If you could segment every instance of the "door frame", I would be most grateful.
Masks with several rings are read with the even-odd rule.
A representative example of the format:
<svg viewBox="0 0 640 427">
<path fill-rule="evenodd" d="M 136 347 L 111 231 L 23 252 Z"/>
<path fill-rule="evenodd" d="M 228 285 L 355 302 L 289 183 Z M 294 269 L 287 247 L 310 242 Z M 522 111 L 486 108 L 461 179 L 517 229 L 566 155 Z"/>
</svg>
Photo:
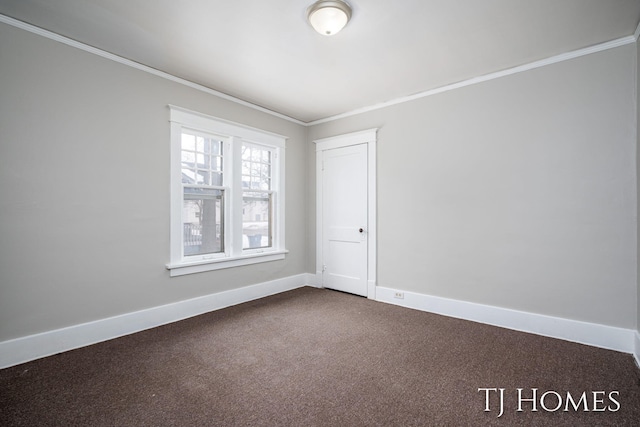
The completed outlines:
<svg viewBox="0 0 640 427">
<path fill-rule="evenodd" d="M 323 288 L 323 235 L 322 231 L 323 219 L 322 213 L 323 201 L 322 151 L 362 144 L 367 144 L 367 234 L 367 298 L 376 300 L 377 242 L 377 205 L 376 196 L 377 192 L 376 173 L 376 156 L 377 128 L 314 140 L 316 151 L 316 284 Z"/>
</svg>

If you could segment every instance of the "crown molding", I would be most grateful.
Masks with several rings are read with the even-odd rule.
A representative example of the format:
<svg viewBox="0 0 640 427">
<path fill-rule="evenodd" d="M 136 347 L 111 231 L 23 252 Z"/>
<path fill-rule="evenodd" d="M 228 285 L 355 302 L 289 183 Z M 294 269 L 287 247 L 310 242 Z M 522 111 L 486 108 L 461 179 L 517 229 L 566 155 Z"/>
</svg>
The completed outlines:
<svg viewBox="0 0 640 427">
<path fill-rule="evenodd" d="M 554 64 L 611 49 L 638 42 L 640 35 L 640 22 L 633 34 L 622 38 L 561 54 L 537 61 L 480 76 L 410 95 L 316 120 L 305 122 L 201 85 L 105 51 L 68 38 L 7 16 L 0 14 L 0 22 L 4 23 L 99 56 L 154 75 L 221 98 L 288 121 L 293 123 L 307 127 L 329 122 L 404 103 L 480 83 Z"/>
<path fill-rule="evenodd" d="M 640 29 L 640 25 L 634 35 L 629 36 L 596 45 L 561 54 L 537 61 L 507 69 L 472 78 L 448 85 L 443 86 L 385 102 L 357 109 L 351 111 L 306 123 L 307 127 L 336 120 L 404 103 L 480 83 L 554 64 L 599 52 L 634 43 L 638 40 L 637 36 Z"/>
<path fill-rule="evenodd" d="M 227 94 L 167 73 L 97 48 L 60 35 L 13 18 L 0 14 L 0 22 L 16 27 L 52 40 L 116 62 L 136 69 L 200 91 L 253 109 L 300 125 L 307 125 L 302 121 L 246 101 Z"/>
</svg>

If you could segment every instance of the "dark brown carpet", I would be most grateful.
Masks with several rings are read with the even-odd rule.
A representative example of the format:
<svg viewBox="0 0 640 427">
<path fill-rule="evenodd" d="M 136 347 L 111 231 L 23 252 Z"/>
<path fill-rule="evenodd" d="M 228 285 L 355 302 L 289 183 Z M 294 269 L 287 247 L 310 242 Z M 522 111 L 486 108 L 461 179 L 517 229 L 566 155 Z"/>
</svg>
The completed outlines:
<svg viewBox="0 0 640 427">
<path fill-rule="evenodd" d="M 220 426 L 253 425 L 329 426 L 424 425 L 475 426 L 479 425 L 640 426 L 640 373 L 630 355 L 388 305 L 328 290 L 303 288 L 0 371 L 0 426 Z M 560 410 L 547 412 L 537 403 L 538 412 L 532 412 L 532 402 L 524 402 L 522 412 L 517 412 L 517 388 L 522 388 L 524 397 L 555 390 L 563 400 Z M 491 393 L 490 412 L 485 412 L 485 394 L 477 388 L 505 388 L 504 415 L 498 419 L 499 405 L 497 393 Z M 584 391 L 587 398 L 576 412 L 571 405 L 564 412 L 567 391 L 578 402 Z M 557 407 L 557 396 L 548 392 L 543 403 L 549 410 Z M 594 413 L 593 391 L 597 408 L 606 410 Z"/>
</svg>

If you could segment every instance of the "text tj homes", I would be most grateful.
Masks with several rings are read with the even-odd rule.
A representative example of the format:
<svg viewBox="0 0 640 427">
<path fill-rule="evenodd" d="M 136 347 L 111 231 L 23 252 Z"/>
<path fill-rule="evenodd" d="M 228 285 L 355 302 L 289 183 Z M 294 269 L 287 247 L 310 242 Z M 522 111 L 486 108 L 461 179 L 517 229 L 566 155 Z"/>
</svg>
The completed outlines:
<svg viewBox="0 0 640 427">
<path fill-rule="evenodd" d="M 522 388 L 517 388 L 514 392 L 517 398 L 517 407 L 513 409 L 517 412 L 521 412 L 525 411 L 536 412 L 540 411 L 551 412 L 562 411 L 567 412 L 571 411 L 594 412 L 615 412 L 620 409 L 619 396 L 619 391 L 597 391 L 583 392 L 580 394 L 567 392 L 559 392 L 551 390 L 539 392 L 537 388 L 533 388 L 526 390 Z M 491 412 L 490 406 L 491 402 L 499 401 L 499 413 L 497 417 L 503 416 L 505 408 L 505 388 L 478 388 L 478 392 L 485 392 L 485 412 Z"/>
</svg>

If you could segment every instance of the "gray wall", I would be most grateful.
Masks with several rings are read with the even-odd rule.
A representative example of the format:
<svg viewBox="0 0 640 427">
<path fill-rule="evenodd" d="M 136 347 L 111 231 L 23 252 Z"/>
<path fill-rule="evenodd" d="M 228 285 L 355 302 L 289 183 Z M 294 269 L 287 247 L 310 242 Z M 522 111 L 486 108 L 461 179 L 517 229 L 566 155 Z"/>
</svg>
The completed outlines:
<svg viewBox="0 0 640 427">
<path fill-rule="evenodd" d="M 630 45 L 376 111 L 306 128 L 0 23 L 0 303 L 0 341 L 315 270 L 315 165 L 313 139 L 376 127 L 380 128 L 378 150 L 378 279 L 381 286 L 627 328 L 639 327 L 640 283 L 637 279 L 637 237 L 636 116 L 636 46 Z M 289 136 L 287 147 L 287 259 L 283 261 L 172 278 L 165 269 L 169 252 L 169 129 L 167 107 L 169 103 Z"/>
<path fill-rule="evenodd" d="M 455 299 L 626 328 L 637 327 L 635 125 L 635 44 L 618 48 L 312 127 L 309 134 L 310 140 L 378 127 L 378 285 Z M 314 163 L 310 152 L 309 193 L 315 193 Z M 314 235 L 310 233 L 309 265 L 315 267 Z"/>
<path fill-rule="evenodd" d="M 307 219 L 305 161 L 307 157 L 306 128 L 219 98 L 0 23 L 0 270 L 0 341 L 103 318 L 305 272 Z M 169 103 L 288 136 L 286 180 L 287 260 L 172 278 L 164 266 L 169 260 Z"/>
</svg>

